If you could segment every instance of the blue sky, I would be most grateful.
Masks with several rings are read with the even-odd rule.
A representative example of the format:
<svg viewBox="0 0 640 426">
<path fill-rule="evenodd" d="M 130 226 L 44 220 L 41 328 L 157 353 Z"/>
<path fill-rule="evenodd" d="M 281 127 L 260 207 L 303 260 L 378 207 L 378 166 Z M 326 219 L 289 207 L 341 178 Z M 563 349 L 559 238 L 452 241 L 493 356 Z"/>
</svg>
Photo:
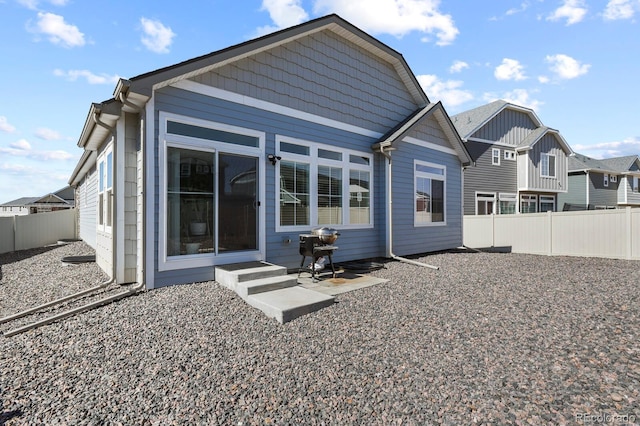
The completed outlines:
<svg viewBox="0 0 640 426">
<path fill-rule="evenodd" d="M 217 50 L 330 13 L 336 13 L 403 54 L 431 101 L 441 100 L 450 115 L 499 99 L 533 108 L 544 124 L 559 131 L 576 152 L 599 158 L 640 153 L 639 105 L 640 35 L 640 0 L 440 0 L 209 0 L 140 2 L 115 0 L 104 2 L 61 0 L 0 0 L 0 92 L 0 203 L 26 196 L 41 196 L 64 187 L 82 152 L 76 145 L 91 103 L 110 99 L 118 77 L 128 78 Z"/>
</svg>

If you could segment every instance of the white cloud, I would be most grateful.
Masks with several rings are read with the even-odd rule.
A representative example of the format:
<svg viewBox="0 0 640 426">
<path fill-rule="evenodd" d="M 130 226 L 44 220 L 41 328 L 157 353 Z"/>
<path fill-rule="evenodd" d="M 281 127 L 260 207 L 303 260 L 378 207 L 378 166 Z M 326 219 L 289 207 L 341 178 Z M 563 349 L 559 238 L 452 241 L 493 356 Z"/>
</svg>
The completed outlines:
<svg viewBox="0 0 640 426">
<path fill-rule="evenodd" d="M 439 10 L 440 0 L 315 0 L 314 12 L 320 15 L 328 13 L 336 13 L 353 23 L 365 31 L 374 34 L 390 34 L 397 37 L 401 37 L 413 31 L 424 33 L 429 36 L 435 35 L 437 45 L 446 45 L 451 44 L 459 33 L 451 15 L 444 14 Z M 428 41 L 430 37 L 423 37 L 422 41 Z"/>
<path fill-rule="evenodd" d="M 609 0 L 605 9 L 603 16 L 605 20 L 610 20 L 631 19 L 634 15 L 637 10 L 640 9 L 640 1 L 636 0 Z"/>
<path fill-rule="evenodd" d="M 35 132 L 35 134 L 38 138 L 50 141 L 53 140 L 60 140 L 63 138 L 62 137 L 59 132 L 56 131 L 51 129 L 45 128 L 38 128 Z"/>
<path fill-rule="evenodd" d="M 538 76 L 538 81 L 543 84 L 546 84 L 550 82 L 550 78 L 546 76 L 542 75 L 540 76 Z"/>
<path fill-rule="evenodd" d="M 571 79 L 576 78 L 587 73 L 591 65 L 587 64 L 582 64 L 575 59 L 567 55 L 561 54 L 557 54 L 555 55 L 550 55 L 546 56 L 545 61 L 550 64 L 550 70 L 556 74 L 561 79 Z"/>
<path fill-rule="evenodd" d="M 18 0 L 18 3 L 25 7 L 32 10 L 37 10 L 38 8 L 38 4 L 41 2 L 38 0 Z M 68 0 L 49 0 L 49 4 L 50 3 L 55 6 L 65 6 L 68 2 Z"/>
<path fill-rule="evenodd" d="M 464 69 L 469 68 L 469 64 L 463 61 L 457 60 L 456 60 L 449 69 L 450 73 L 458 73 L 462 71 Z"/>
<path fill-rule="evenodd" d="M 53 70 L 54 75 L 58 77 L 62 77 L 70 81 L 75 81 L 80 78 L 84 78 L 90 84 L 113 84 L 117 83 L 120 77 L 117 75 L 99 74 L 95 74 L 90 71 L 86 70 L 70 70 L 66 71 L 58 69 Z"/>
<path fill-rule="evenodd" d="M 60 45 L 70 48 L 71 47 L 83 46 L 85 44 L 84 35 L 76 26 L 66 23 L 62 16 L 51 13 L 47 13 L 39 12 L 35 31 L 47 35 L 52 43 Z"/>
<path fill-rule="evenodd" d="M 532 98 L 530 92 L 524 89 L 515 89 L 515 90 L 498 95 L 491 93 L 487 93 L 482 97 L 488 102 L 492 102 L 501 99 L 514 104 L 532 109 L 537 112 L 543 104 L 543 102 Z"/>
<path fill-rule="evenodd" d="M 271 19 L 275 25 L 271 26 L 264 26 L 257 29 L 257 35 L 263 35 L 285 28 L 299 24 L 307 20 L 309 16 L 305 10 L 301 7 L 301 0 L 263 0 L 261 10 L 269 13 Z"/>
<path fill-rule="evenodd" d="M 0 153 L 6 154 L 10 156 L 19 157 L 23 157 L 36 160 L 45 161 L 65 161 L 74 158 L 74 155 L 62 150 L 48 151 L 44 151 L 34 150 L 29 142 L 25 139 L 21 139 L 10 144 L 8 148 L 4 148 L 0 147 Z"/>
<path fill-rule="evenodd" d="M 515 81 L 523 80 L 527 78 L 523 72 L 524 66 L 520 64 L 520 62 L 516 60 L 508 58 L 503 58 L 501 65 L 497 66 L 494 72 L 494 76 L 499 80 L 517 80 Z"/>
<path fill-rule="evenodd" d="M 10 147 L 15 149 L 18 150 L 29 151 L 31 150 L 31 146 L 29 142 L 25 139 L 21 139 L 11 144 L 10 143 Z"/>
<path fill-rule="evenodd" d="M 579 22 L 583 20 L 587 12 L 584 0 L 564 0 L 562 6 L 557 9 L 545 19 L 552 21 L 556 21 L 566 19 L 566 26 L 571 25 Z"/>
<path fill-rule="evenodd" d="M 163 25 L 160 21 L 149 19 L 142 17 L 140 20 L 144 34 L 141 39 L 141 40 L 146 48 L 156 53 L 169 53 L 169 48 L 176 34 L 170 28 Z"/>
<path fill-rule="evenodd" d="M 583 153 L 595 158 L 606 158 L 630 155 L 638 155 L 640 152 L 640 137 L 632 137 L 619 141 L 605 142 L 587 145 L 585 144 L 575 144 L 571 146 L 576 152 Z"/>
<path fill-rule="evenodd" d="M 15 132 L 16 128 L 8 122 L 7 118 L 4 116 L 0 116 L 0 131 L 8 133 L 12 133 Z"/>
<path fill-rule="evenodd" d="M 512 8 L 506 11 L 508 12 L 504 13 L 508 16 L 513 15 L 518 13 L 523 12 L 528 9 L 529 5 L 529 2 L 522 2 L 518 8 Z"/>
<path fill-rule="evenodd" d="M 443 81 L 434 75 L 420 75 L 415 76 L 425 92 L 432 102 L 441 100 L 446 108 L 457 106 L 473 99 L 472 93 L 468 91 L 460 89 L 464 82 L 453 80 Z"/>
</svg>

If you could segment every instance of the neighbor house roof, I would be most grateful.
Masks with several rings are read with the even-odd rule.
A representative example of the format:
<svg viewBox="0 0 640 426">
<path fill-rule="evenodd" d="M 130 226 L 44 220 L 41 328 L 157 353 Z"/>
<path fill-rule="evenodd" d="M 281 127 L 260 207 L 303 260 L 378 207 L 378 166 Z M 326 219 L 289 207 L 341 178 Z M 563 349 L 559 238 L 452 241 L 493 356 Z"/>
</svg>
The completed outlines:
<svg viewBox="0 0 640 426">
<path fill-rule="evenodd" d="M 579 153 L 575 153 L 575 155 L 569 157 L 568 164 L 568 172 L 591 171 L 597 171 L 605 173 L 625 173 L 631 171 L 631 168 L 635 162 L 640 162 L 639 156 L 635 155 L 609 158 L 607 159 L 595 159 Z"/>
<path fill-rule="evenodd" d="M 18 199 L 1 204 L 0 206 L 8 207 L 25 206 L 37 204 L 67 204 L 73 206 L 75 198 L 73 188 L 67 186 L 57 191 L 38 197 L 22 197 Z"/>
<path fill-rule="evenodd" d="M 533 122 L 538 126 L 542 126 L 542 123 L 533 110 L 507 102 L 503 100 L 497 100 L 492 102 L 464 112 L 452 116 L 452 121 L 463 140 L 468 139 L 478 130 L 505 109 L 511 109 L 523 112 L 529 115 Z"/>
</svg>

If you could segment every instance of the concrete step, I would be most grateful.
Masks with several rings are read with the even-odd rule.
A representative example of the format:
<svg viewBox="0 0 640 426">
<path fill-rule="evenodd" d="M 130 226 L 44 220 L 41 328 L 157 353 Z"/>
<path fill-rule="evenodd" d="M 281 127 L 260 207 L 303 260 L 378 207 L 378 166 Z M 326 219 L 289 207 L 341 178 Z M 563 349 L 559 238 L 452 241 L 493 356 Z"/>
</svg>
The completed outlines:
<svg viewBox="0 0 640 426">
<path fill-rule="evenodd" d="M 247 296 L 246 301 L 252 306 L 262 311 L 269 317 L 274 318 L 282 324 L 309 313 L 317 311 L 334 303 L 335 298 L 312 290 L 309 290 L 299 286 L 295 286 L 251 295 Z"/>
<path fill-rule="evenodd" d="M 245 263 L 215 266 L 215 281 L 228 288 L 236 291 L 238 283 L 276 276 L 285 276 L 288 270 L 284 267 L 264 262 L 249 262 Z"/>
<path fill-rule="evenodd" d="M 243 281 L 236 284 L 235 292 L 245 299 L 250 295 L 296 286 L 298 284 L 296 275 L 279 275 L 265 278 L 256 279 L 248 281 Z"/>
</svg>

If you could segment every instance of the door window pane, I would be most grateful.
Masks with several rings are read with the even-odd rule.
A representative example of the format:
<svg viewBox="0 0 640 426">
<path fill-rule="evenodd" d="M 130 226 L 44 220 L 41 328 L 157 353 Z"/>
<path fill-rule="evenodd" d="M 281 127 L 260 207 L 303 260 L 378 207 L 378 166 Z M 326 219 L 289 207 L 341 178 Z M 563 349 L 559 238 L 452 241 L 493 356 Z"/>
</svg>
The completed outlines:
<svg viewBox="0 0 640 426">
<path fill-rule="evenodd" d="M 170 147 L 167 150 L 167 256 L 190 255 L 213 252 L 214 213 L 214 169 L 215 162 L 214 153 Z"/>
</svg>

